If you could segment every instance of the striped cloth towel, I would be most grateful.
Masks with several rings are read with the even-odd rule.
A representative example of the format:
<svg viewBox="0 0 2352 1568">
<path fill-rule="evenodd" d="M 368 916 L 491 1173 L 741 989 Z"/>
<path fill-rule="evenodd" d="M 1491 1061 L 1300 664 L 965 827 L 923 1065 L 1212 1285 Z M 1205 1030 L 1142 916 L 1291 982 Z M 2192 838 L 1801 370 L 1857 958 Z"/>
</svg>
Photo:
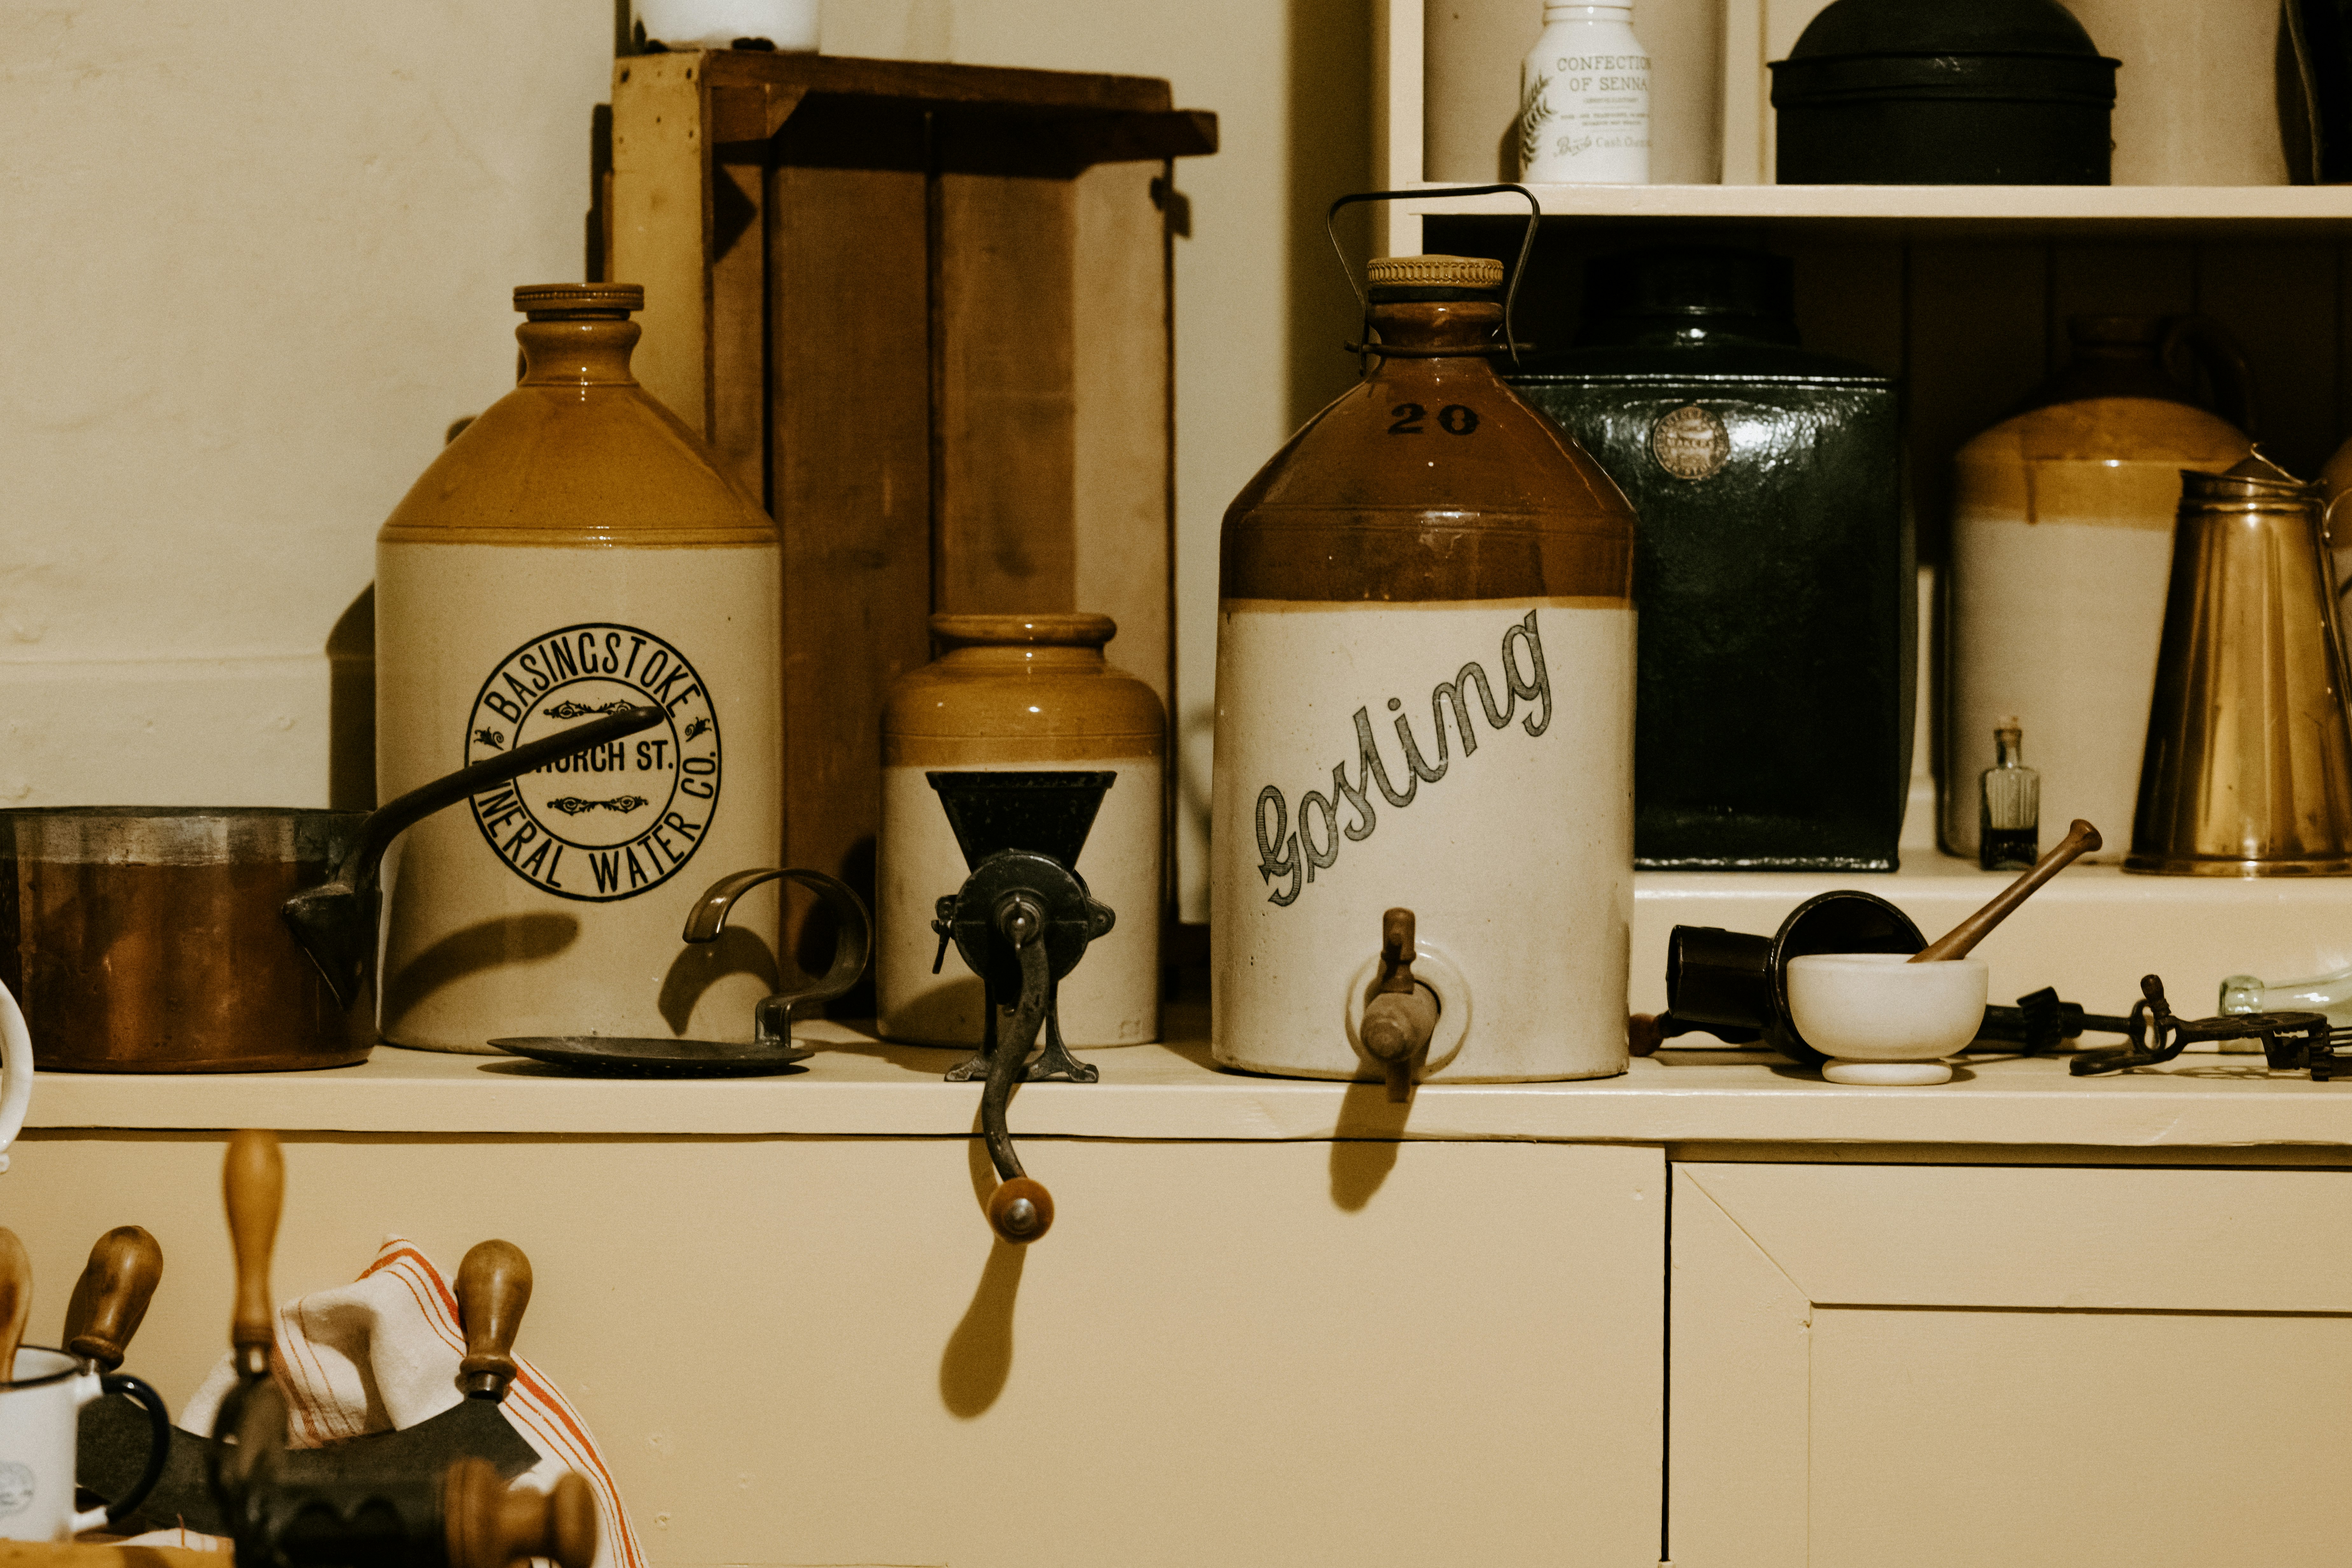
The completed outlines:
<svg viewBox="0 0 2352 1568">
<path fill-rule="evenodd" d="M 409 1240 L 387 1237 L 372 1263 L 354 1284 L 318 1290 L 279 1307 L 275 1363 L 289 1405 L 290 1447 L 318 1448 L 352 1436 L 410 1427 L 460 1403 L 457 1375 L 465 1347 L 454 1291 L 440 1270 Z M 594 1492 L 600 1522 L 596 1568 L 646 1568 L 614 1483 L 582 1416 L 538 1368 L 517 1355 L 518 1373 L 500 1408 L 541 1460 L 516 1482 L 545 1492 L 565 1469 L 580 1472 Z M 233 1362 L 225 1356 L 179 1414 L 178 1426 L 208 1436 L 219 1405 L 235 1383 Z M 172 1530 L 137 1538 L 132 1544 L 189 1545 L 227 1550 L 226 1541 Z"/>
</svg>

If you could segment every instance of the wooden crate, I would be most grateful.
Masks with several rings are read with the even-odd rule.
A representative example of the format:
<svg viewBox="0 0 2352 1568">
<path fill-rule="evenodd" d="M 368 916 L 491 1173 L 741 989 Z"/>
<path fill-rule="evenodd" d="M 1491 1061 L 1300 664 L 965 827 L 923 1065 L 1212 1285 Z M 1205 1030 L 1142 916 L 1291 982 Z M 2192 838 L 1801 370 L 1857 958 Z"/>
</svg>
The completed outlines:
<svg viewBox="0 0 2352 1568">
<path fill-rule="evenodd" d="M 838 874 L 870 895 L 879 803 L 878 719 L 891 680 L 930 658 L 926 620 L 932 612 L 1101 611 L 1118 621 L 1112 661 L 1153 685 L 1173 711 L 1171 160 L 1215 151 L 1215 116 L 1174 109 L 1161 79 L 739 51 L 630 56 L 614 64 L 607 277 L 646 286 L 638 374 L 776 516 L 784 536 L 785 859 Z M 821 972 L 830 930 L 792 929 L 786 947 Z"/>
</svg>

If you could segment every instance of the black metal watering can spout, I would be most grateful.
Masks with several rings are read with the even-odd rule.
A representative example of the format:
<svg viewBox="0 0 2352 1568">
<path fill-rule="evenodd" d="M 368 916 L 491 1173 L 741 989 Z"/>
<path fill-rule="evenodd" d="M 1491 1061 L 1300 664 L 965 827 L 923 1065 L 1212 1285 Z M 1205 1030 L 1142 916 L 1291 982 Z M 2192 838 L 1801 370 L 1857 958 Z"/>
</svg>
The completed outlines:
<svg viewBox="0 0 2352 1568">
<path fill-rule="evenodd" d="M 293 895 L 279 910 L 299 944 L 316 964 L 339 1005 L 347 1009 L 359 998 L 374 945 L 381 893 L 378 874 L 383 854 L 397 835 L 436 812 L 550 763 L 662 723 L 665 710 L 650 705 L 627 707 L 451 773 L 400 796 L 372 813 L 362 825 L 359 839 L 332 880 Z"/>
</svg>

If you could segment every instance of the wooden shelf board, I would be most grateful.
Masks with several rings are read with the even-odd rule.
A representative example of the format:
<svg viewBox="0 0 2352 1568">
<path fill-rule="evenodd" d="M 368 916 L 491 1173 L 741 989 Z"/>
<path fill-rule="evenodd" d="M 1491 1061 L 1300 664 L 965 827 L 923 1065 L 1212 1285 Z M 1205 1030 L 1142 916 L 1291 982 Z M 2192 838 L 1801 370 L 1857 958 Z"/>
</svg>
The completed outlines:
<svg viewBox="0 0 2352 1568">
<path fill-rule="evenodd" d="M 1985 223 L 2047 231 L 2097 230 L 2117 226 L 2243 230 L 2246 226 L 2352 229 L 2352 186 L 1945 186 L 1654 184 L 1650 185 L 1532 185 L 1547 216 L 1604 220 L 1793 224 L 1928 232 Z M 1525 216 L 1525 202 L 1507 193 L 1475 197 L 1417 196 L 1399 204 L 1400 211 L 1431 216 Z"/>
<path fill-rule="evenodd" d="M 1614 1079 L 1565 1083 L 1423 1087 L 1409 1107 L 1391 1106 L 1381 1086 L 1265 1078 L 1221 1071 L 1208 1062 L 1204 1010 L 1179 1010 L 1172 1044 L 1082 1052 L 1103 1069 L 1099 1084 L 1031 1084 L 1016 1092 L 1010 1119 L 1017 1136 L 1133 1140 L 1311 1141 L 1339 1138 L 1910 1147 L 1966 1144 L 2161 1151 L 2265 1148 L 2352 1163 L 2352 1086 L 2267 1073 L 2259 1058 L 2200 1054 L 2159 1069 L 2114 1078 L 2074 1079 L 2056 1059 L 1971 1058 L 1965 1081 L 1929 1089 L 1834 1087 L 1772 1058 L 1731 1050 L 1667 1050 Z M 800 1074 L 756 1079 L 639 1080 L 568 1077 L 520 1058 L 452 1056 L 382 1047 L 361 1067 L 312 1072 L 185 1076 L 39 1074 L 26 1135 L 55 1130 L 208 1131 L 258 1124 L 293 1132 L 456 1137 L 971 1137 L 976 1130 L 980 1087 L 940 1080 L 959 1052 L 890 1046 L 843 1023 L 802 1025 L 799 1037 L 821 1047 Z"/>
</svg>

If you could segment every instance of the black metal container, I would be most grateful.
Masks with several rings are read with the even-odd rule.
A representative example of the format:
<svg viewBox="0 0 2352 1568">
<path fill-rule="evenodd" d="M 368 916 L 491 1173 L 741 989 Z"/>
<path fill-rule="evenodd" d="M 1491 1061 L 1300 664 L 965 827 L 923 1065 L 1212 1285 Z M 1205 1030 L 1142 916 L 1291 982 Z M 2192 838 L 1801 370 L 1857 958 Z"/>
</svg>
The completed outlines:
<svg viewBox="0 0 2352 1568">
<path fill-rule="evenodd" d="M 1770 62 L 1777 121 L 1777 179 L 1782 184 L 2108 184 L 2116 59 L 2103 58 L 2079 22 L 2055 0 L 1836 0 L 1809 25 L 1785 60 Z"/>
<path fill-rule="evenodd" d="M 1911 526 L 1903 501 L 1896 383 L 1866 366 L 1803 350 L 1794 325 L 1790 264 L 1763 252 L 1678 247 L 1599 258 L 1588 268 L 1584 326 L 1575 349 L 1533 360 L 1510 384 L 1570 433 L 1615 479 L 1636 507 L 1635 596 L 1639 609 L 1635 753 L 1635 862 L 1643 868 L 1895 870 L 1909 776 L 1916 670 L 1916 591 Z"/>
</svg>

